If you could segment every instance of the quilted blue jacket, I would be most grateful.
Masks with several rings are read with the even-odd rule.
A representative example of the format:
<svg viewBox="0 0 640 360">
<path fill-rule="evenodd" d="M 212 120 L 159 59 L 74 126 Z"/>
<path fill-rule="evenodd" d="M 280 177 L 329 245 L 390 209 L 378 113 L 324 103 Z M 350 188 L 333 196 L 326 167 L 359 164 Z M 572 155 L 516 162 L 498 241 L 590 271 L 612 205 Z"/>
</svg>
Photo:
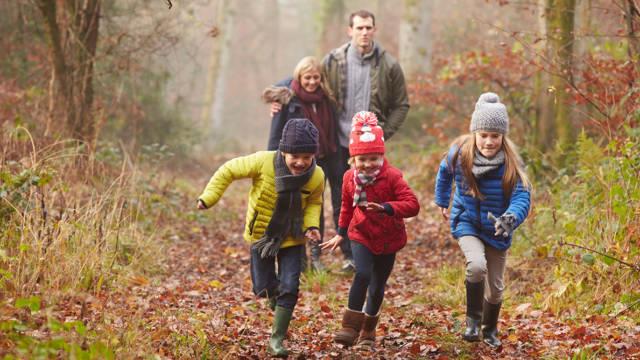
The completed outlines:
<svg viewBox="0 0 640 360">
<path fill-rule="evenodd" d="M 480 192 L 485 196 L 483 201 L 468 194 L 468 187 L 458 158 L 455 170 L 450 167 L 451 160 L 458 147 L 454 145 L 450 149 L 445 159 L 441 161 L 435 184 L 435 203 L 442 208 L 448 208 L 450 202 L 453 180 L 456 186 L 450 213 L 450 223 L 452 235 L 457 239 L 466 235 L 471 235 L 479 238 L 487 244 L 499 250 L 506 250 L 511 246 L 512 234 L 508 237 L 494 236 L 495 230 L 493 223 L 487 217 L 488 211 L 497 217 L 505 213 L 515 214 L 516 222 L 516 229 L 526 218 L 530 208 L 530 191 L 518 182 L 510 198 L 505 198 L 502 188 L 502 178 L 504 171 L 504 165 L 476 179 Z"/>
</svg>

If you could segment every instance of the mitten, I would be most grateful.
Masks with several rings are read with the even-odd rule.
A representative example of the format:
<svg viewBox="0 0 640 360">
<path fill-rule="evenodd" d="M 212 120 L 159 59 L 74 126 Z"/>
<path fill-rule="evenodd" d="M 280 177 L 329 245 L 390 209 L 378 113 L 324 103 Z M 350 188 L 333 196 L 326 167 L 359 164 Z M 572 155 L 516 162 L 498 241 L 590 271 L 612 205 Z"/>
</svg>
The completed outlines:
<svg viewBox="0 0 640 360">
<path fill-rule="evenodd" d="M 490 212 L 488 212 L 488 218 L 493 224 L 494 222 L 494 227 L 496 231 L 494 235 L 499 236 L 501 235 L 506 238 L 513 232 L 515 226 L 516 220 L 515 215 L 508 213 L 506 213 L 497 218 Z"/>
</svg>

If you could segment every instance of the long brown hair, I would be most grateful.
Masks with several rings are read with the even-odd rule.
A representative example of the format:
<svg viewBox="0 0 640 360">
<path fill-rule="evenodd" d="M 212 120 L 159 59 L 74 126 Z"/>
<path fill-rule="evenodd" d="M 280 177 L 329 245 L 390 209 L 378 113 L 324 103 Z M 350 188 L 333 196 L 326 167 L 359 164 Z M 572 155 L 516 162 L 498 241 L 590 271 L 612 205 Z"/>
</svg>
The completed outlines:
<svg viewBox="0 0 640 360">
<path fill-rule="evenodd" d="M 449 164 L 450 168 L 454 173 L 459 156 L 462 171 L 469 188 L 469 193 L 474 197 L 483 200 L 484 196 L 480 191 L 475 177 L 472 171 L 475 156 L 476 144 L 475 136 L 473 133 L 460 136 L 451 144 L 458 149 L 453 155 Z M 509 199 L 519 180 L 524 188 L 531 190 L 531 184 L 523 168 L 523 163 L 517 151 L 517 147 L 503 134 L 501 150 L 505 153 L 505 164 L 504 173 L 502 179 L 502 188 L 506 199 Z"/>
<path fill-rule="evenodd" d="M 302 58 L 294 68 L 293 77 L 295 80 L 301 83 L 301 76 L 305 73 L 309 71 L 315 70 L 319 72 L 321 76 L 320 86 L 329 100 L 334 104 L 337 104 L 332 90 L 329 85 L 327 80 L 323 72 L 322 66 L 318 59 L 312 56 L 308 56 L 303 58 Z"/>
</svg>

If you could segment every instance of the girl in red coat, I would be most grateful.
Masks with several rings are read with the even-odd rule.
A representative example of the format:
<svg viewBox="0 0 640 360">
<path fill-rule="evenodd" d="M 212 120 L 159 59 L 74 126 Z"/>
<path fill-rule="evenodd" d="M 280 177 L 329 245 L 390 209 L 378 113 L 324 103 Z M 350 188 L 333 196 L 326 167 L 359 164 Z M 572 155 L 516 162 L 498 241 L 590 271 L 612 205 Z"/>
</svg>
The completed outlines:
<svg viewBox="0 0 640 360">
<path fill-rule="evenodd" d="M 396 253 L 406 244 L 407 236 L 403 219 L 415 216 L 420 212 L 417 198 L 403 178 L 401 172 L 390 165 L 384 156 L 385 150 L 383 129 L 377 125 L 377 119 L 374 113 L 362 111 L 353 116 L 349 150 L 354 167 L 346 172 L 343 179 L 342 196 L 342 205 L 337 236 L 321 245 L 323 249 L 334 249 L 342 242 L 345 235 L 350 239 L 356 270 L 349 294 L 348 307 L 345 311 L 342 321 L 342 328 L 335 336 L 335 341 L 348 346 L 355 344 L 372 347 L 375 341 L 375 330 L 378 320 L 386 283 L 394 265 Z"/>
</svg>

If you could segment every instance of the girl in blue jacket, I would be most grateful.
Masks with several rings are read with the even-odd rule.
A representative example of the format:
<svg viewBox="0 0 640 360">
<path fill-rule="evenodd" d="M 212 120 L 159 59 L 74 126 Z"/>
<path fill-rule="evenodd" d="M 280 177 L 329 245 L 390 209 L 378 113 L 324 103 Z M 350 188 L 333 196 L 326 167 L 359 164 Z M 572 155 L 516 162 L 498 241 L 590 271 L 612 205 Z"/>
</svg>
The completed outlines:
<svg viewBox="0 0 640 360">
<path fill-rule="evenodd" d="M 497 330 L 497 325 L 504 287 L 503 277 L 505 268 L 507 251 L 511 244 L 513 231 L 524 221 L 529 212 L 531 185 L 524 171 L 521 160 L 514 145 L 506 136 L 509 124 L 506 108 L 495 93 L 483 93 L 478 100 L 471 118 L 470 133 L 455 140 L 440 165 L 435 187 L 435 203 L 439 206 L 445 219 L 449 220 L 452 234 L 457 239 L 466 259 L 466 273 L 465 279 L 467 304 L 466 315 L 466 328 L 462 338 L 468 341 L 479 341 L 481 331 L 483 341 L 491 347 L 501 346 Z M 450 212 L 449 209 L 453 181 L 456 185 Z"/>
</svg>

